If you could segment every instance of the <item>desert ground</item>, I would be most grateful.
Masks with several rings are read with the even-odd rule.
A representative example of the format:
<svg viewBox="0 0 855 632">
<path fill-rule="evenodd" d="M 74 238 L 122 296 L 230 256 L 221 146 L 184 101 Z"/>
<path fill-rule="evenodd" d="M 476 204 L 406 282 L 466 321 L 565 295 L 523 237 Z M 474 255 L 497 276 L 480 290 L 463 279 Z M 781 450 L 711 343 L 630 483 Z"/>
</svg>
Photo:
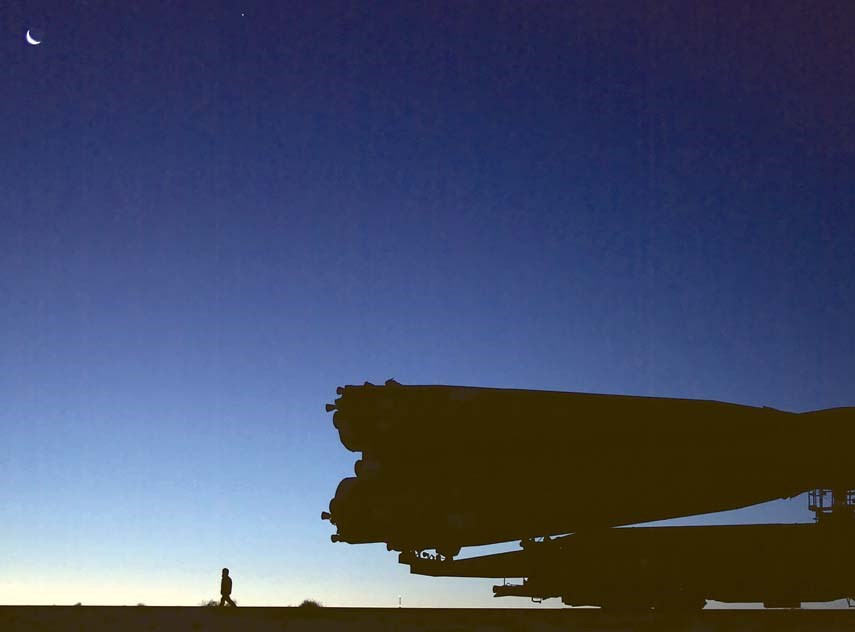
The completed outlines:
<svg viewBox="0 0 855 632">
<path fill-rule="evenodd" d="M 535 609 L 395 609 L 323 608 L 318 609 L 261 607 L 229 608 L 202 607 L 98 606 L 0 606 L 0 630 L 12 632 L 37 632 L 67 631 L 106 632 L 207 631 L 371 632 L 382 631 L 443 632 L 565 631 L 620 632 L 679 630 L 688 632 L 755 631 L 762 630 L 812 632 L 816 630 L 831 632 L 855 629 L 855 611 L 827 610 L 770 610 L 764 611 L 728 610 L 710 610 L 687 615 L 673 614 L 619 614 L 590 609 L 539 610 Z"/>
</svg>

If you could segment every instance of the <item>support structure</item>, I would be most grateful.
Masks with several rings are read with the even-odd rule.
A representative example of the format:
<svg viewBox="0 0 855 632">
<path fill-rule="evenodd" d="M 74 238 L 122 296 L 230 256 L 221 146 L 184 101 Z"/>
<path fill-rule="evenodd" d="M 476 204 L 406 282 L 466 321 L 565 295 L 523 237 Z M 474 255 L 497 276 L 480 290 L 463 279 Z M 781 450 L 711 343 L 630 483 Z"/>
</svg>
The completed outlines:
<svg viewBox="0 0 855 632">
<path fill-rule="evenodd" d="M 835 488 L 833 489 L 814 489 L 809 492 L 809 510 L 814 512 L 816 522 L 841 521 L 855 521 L 855 489 Z"/>
</svg>

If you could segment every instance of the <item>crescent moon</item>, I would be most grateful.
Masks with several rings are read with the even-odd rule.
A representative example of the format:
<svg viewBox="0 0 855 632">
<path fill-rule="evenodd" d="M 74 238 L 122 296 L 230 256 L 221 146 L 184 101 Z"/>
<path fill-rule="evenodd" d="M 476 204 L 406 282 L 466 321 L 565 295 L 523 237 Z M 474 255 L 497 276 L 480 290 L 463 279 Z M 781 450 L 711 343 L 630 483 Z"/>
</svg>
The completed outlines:
<svg viewBox="0 0 855 632">
<path fill-rule="evenodd" d="M 26 38 L 27 42 L 31 45 L 38 45 L 42 42 L 39 40 L 37 40 L 32 37 L 29 30 L 27 30 L 26 34 Z"/>
</svg>

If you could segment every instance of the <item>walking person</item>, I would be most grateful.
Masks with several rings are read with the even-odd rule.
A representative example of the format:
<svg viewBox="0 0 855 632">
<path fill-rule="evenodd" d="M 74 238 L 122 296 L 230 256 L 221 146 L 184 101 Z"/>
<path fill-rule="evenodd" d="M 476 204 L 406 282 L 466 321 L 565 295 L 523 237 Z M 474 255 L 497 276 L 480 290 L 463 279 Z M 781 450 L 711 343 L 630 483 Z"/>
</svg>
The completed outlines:
<svg viewBox="0 0 855 632">
<path fill-rule="evenodd" d="M 223 607 L 226 601 L 234 608 L 237 604 L 231 599 L 232 585 L 232 580 L 229 574 L 229 568 L 222 568 L 221 591 L 221 599 L 219 605 Z"/>
</svg>

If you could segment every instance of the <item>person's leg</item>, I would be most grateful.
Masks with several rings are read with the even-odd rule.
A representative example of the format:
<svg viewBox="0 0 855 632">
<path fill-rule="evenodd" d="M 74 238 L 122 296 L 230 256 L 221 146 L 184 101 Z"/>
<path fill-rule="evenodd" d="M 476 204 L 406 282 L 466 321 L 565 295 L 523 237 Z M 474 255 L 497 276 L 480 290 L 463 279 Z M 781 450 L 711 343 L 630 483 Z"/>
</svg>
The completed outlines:
<svg viewBox="0 0 855 632">
<path fill-rule="evenodd" d="M 222 595 L 221 598 L 219 605 L 220 607 L 224 606 L 225 600 L 228 598 L 224 595 Z"/>
<path fill-rule="evenodd" d="M 236 603 L 231 599 L 230 595 L 227 595 L 226 598 L 231 606 L 236 607 Z"/>
</svg>

